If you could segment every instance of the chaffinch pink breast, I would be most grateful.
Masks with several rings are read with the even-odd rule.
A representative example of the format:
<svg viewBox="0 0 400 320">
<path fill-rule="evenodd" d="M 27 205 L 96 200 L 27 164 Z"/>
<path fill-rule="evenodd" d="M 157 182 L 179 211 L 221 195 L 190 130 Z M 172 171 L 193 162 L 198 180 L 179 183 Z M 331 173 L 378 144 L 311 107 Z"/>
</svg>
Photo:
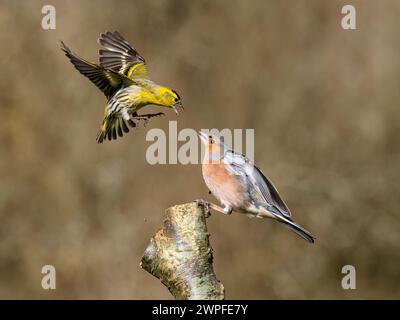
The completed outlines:
<svg viewBox="0 0 400 320">
<path fill-rule="evenodd" d="M 206 206 L 208 210 L 211 209 L 228 214 L 234 211 L 246 214 L 251 217 L 266 218 L 271 218 L 281 223 L 286 226 L 304 239 L 312 243 L 314 242 L 314 238 L 311 233 L 296 224 L 292 219 L 290 210 L 280 196 L 277 190 L 269 179 L 247 158 L 243 155 L 229 149 L 220 138 L 200 132 L 199 134 L 200 138 L 205 145 L 205 154 L 202 166 L 203 177 L 207 186 L 211 192 L 219 201 L 223 206 L 223 208 L 215 204 L 200 200 L 200 203 Z"/>
</svg>

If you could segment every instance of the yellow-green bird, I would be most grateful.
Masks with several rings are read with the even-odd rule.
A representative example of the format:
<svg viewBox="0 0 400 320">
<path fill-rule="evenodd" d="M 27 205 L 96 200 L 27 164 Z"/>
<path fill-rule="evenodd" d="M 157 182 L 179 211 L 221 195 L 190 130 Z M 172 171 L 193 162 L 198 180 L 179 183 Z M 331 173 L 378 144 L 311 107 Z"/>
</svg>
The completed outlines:
<svg viewBox="0 0 400 320">
<path fill-rule="evenodd" d="M 106 32 L 101 34 L 98 41 L 102 47 L 99 51 L 99 64 L 90 63 L 78 57 L 61 41 L 60 46 L 76 69 L 82 74 L 88 78 L 104 93 L 108 100 L 105 109 L 103 122 L 100 130 L 97 136 L 97 142 L 102 143 L 106 138 L 115 140 L 118 136 L 122 137 L 124 133 L 130 132 L 128 126 L 137 127 L 140 120 L 148 121 L 152 117 L 163 115 L 162 112 L 151 114 L 142 114 L 140 115 L 136 112 L 143 107 L 150 104 L 171 108 L 177 113 L 179 108 L 183 109 L 181 99 L 177 92 L 164 86 L 159 85 L 148 79 L 147 68 L 143 57 L 116 31 L 114 32 Z"/>
</svg>

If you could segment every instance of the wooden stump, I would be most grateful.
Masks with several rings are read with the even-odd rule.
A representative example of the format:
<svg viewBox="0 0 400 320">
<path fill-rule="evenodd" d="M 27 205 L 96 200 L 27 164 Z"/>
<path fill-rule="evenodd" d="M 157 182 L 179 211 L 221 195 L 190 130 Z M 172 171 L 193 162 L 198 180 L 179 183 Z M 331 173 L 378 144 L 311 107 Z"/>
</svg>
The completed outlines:
<svg viewBox="0 0 400 320">
<path fill-rule="evenodd" d="M 205 213 L 203 208 L 192 201 L 192 203 L 177 205 L 167 209 L 164 214 L 163 227 L 151 238 L 150 242 L 145 251 L 141 261 L 141 267 L 160 280 L 168 289 L 176 299 L 198 299 L 202 300 L 211 299 L 224 299 L 224 287 L 217 279 L 213 269 L 213 251 L 210 245 L 206 222 Z"/>
</svg>

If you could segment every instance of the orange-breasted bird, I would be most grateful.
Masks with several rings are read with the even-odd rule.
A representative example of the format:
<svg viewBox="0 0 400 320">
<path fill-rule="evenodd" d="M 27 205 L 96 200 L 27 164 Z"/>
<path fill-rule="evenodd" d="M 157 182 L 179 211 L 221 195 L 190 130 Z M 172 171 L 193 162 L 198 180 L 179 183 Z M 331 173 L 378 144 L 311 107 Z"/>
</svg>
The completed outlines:
<svg viewBox="0 0 400 320">
<path fill-rule="evenodd" d="M 266 218 L 271 218 L 281 223 L 309 242 L 314 243 L 314 238 L 311 233 L 296 224 L 293 220 L 289 209 L 270 180 L 247 158 L 243 155 L 229 149 L 220 138 L 200 132 L 199 135 L 201 140 L 205 146 L 205 153 L 202 168 L 202 172 L 205 183 L 211 192 L 219 201 L 223 206 L 223 208 L 215 204 L 200 200 L 196 201 L 201 205 L 204 205 L 208 211 L 212 209 L 226 214 L 230 214 L 234 211 L 246 214 L 251 217 Z"/>
<path fill-rule="evenodd" d="M 177 113 L 178 108 L 183 109 L 181 99 L 177 92 L 164 86 L 159 85 L 148 79 L 147 68 L 143 57 L 116 31 L 103 33 L 99 37 L 98 42 L 102 47 L 99 51 L 99 64 L 91 63 L 76 56 L 62 41 L 60 45 L 65 54 L 77 70 L 92 81 L 105 95 L 107 99 L 107 103 L 104 113 L 104 119 L 100 130 L 97 136 L 97 143 L 103 142 L 106 138 L 115 140 L 118 136 L 122 137 L 124 133 L 130 132 L 128 126 L 137 127 L 138 121 L 143 120 L 147 123 L 149 119 L 156 116 L 163 115 L 161 112 L 153 114 L 143 114 L 139 115 L 137 111 L 145 106 L 150 104 L 162 106 L 173 109 Z"/>
</svg>

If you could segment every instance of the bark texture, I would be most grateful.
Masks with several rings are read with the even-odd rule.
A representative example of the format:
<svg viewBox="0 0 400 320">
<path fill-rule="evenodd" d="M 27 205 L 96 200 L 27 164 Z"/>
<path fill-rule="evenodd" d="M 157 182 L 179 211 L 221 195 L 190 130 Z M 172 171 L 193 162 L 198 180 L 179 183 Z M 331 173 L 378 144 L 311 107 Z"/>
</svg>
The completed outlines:
<svg viewBox="0 0 400 320">
<path fill-rule="evenodd" d="M 176 299 L 224 299 L 224 287 L 217 279 L 213 269 L 213 251 L 210 245 L 206 222 L 205 213 L 203 208 L 192 201 L 192 203 L 177 205 L 167 209 L 164 214 L 163 227 L 151 238 L 150 243 L 146 249 L 141 261 L 141 267 L 160 280 L 169 290 Z"/>
</svg>

